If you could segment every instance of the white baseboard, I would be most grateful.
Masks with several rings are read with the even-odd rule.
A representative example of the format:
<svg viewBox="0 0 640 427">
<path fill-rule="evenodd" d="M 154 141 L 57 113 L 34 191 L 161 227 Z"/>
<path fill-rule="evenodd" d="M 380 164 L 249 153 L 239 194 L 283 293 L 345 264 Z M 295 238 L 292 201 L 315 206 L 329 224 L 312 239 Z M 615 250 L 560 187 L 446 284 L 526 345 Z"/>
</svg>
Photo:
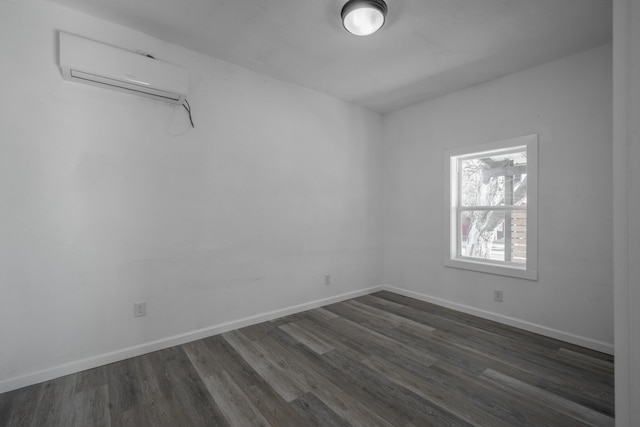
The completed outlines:
<svg viewBox="0 0 640 427">
<path fill-rule="evenodd" d="M 377 286 L 356 291 L 346 293 L 256 315 L 165 338 L 75 361 L 50 368 L 0 381 L 0 393 L 6 392 L 100 366 L 116 362 L 148 353 L 223 333 L 244 327 L 342 301 L 382 290 L 382 286 Z"/>
<path fill-rule="evenodd" d="M 614 344 L 604 342 L 573 334 L 559 330 L 492 312 L 457 303 L 408 290 L 386 285 L 382 285 L 383 289 L 394 293 L 434 304 L 501 323 L 528 331 L 598 351 L 604 353 L 614 355 Z"/>
</svg>

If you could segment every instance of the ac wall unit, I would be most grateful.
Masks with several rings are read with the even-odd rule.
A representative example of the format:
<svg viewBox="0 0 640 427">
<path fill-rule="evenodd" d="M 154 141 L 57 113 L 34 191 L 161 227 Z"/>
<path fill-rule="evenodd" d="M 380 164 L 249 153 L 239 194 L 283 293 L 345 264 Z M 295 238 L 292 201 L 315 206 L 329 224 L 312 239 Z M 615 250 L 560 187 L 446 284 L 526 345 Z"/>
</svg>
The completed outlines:
<svg viewBox="0 0 640 427">
<path fill-rule="evenodd" d="M 68 80 L 116 90 L 177 104 L 184 104 L 188 88 L 188 74 L 186 70 L 178 66 L 140 54 L 94 41 L 64 32 L 59 32 L 60 62 L 63 78 Z"/>
</svg>

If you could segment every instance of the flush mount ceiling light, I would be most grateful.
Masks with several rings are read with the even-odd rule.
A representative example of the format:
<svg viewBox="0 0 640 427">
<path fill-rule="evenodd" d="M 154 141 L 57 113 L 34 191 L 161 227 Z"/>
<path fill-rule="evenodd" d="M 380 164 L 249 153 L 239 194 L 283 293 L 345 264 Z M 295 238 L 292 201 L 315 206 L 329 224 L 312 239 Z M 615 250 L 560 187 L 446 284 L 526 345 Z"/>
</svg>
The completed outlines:
<svg viewBox="0 0 640 427">
<path fill-rule="evenodd" d="M 383 26 L 387 13 L 387 4 L 382 0 L 350 0 L 343 6 L 341 14 L 344 28 L 351 33 L 355 35 L 362 36 L 373 34 Z"/>
</svg>

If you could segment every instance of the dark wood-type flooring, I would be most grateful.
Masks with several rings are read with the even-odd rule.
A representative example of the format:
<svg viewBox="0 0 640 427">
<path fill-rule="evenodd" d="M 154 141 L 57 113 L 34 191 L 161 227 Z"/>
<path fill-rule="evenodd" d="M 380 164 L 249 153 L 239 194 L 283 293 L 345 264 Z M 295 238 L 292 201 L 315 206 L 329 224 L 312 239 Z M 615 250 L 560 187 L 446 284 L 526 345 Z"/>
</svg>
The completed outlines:
<svg viewBox="0 0 640 427">
<path fill-rule="evenodd" d="M 388 292 L 381 292 L 260 324 L 60 378 L 0 395 L 0 425 L 5 426 L 344 426 L 446 426 L 452 425 L 517 426 L 613 426 L 613 357 L 604 354 Z"/>
</svg>

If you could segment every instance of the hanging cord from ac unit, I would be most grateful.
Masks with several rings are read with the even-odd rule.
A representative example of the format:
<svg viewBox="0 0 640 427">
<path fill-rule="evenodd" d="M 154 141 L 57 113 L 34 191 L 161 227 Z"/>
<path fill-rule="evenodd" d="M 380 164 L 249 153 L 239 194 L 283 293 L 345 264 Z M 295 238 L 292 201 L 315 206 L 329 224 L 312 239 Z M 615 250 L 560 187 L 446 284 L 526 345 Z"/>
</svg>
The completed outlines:
<svg viewBox="0 0 640 427">
<path fill-rule="evenodd" d="M 182 105 L 188 113 L 189 118 L 192 128 L 195 128 L 192 118 L 191 108 L 189 103 L 187 99 L 185 98 L 184 102 Z"/>
</svg>

